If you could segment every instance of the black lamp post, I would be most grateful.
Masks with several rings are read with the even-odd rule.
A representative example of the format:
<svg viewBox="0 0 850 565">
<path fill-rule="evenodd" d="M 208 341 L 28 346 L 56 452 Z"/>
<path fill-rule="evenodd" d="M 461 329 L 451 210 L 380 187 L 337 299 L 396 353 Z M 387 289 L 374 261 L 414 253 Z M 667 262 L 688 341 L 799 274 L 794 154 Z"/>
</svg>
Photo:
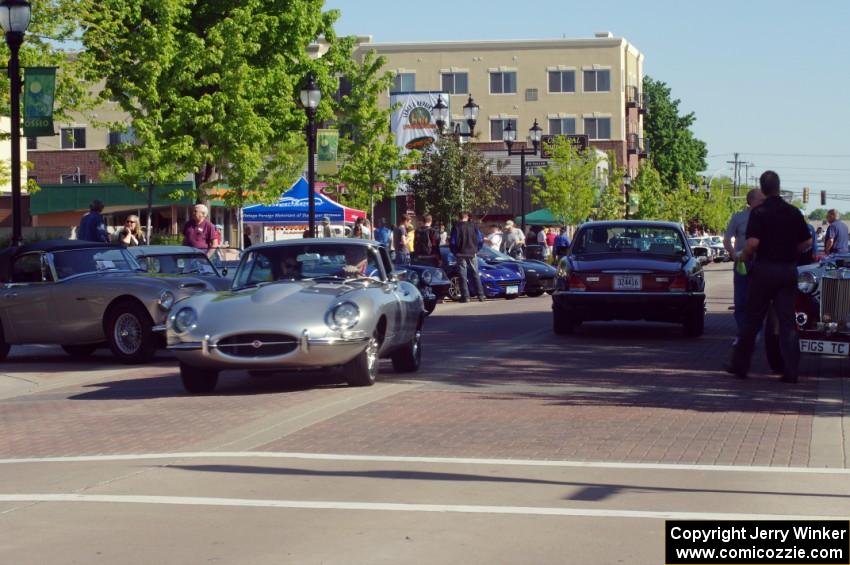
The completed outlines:
<svg viewBox="0 0 850 565">
<path fill-rule="evenodd" d="M 521 156 L 520 169 L 521 201 L 521 228 L 524 235 L 526 228 L 525 185 L 525 157 L 537 155 L 539 149 L 542 136 L 542 129 L 539 125 L 536 118 L 531 129 L 530 127 L 528 138 L 532 145 L 532 149 L 529 151 L 526 144 L 518 150 L 514 150 L 513 146 L 516 141 L 516 132 L 509 121 L 503 132 L 503 140 L 507 146 L 508 156 Z"/>
<path fill-rule="evenodd" d="M 315 166 L 316 142 L 316 121 L 315 123 L 316 112 L 321 99 L 321 91 L 315 83 L 313 76 L 310 75 L 300 93 L 300 98 L 308 119 L 306 131 L 308 147 L 308 208 L 309 230 L 310 237 L 316 237 L 315 220 Z"/>
<path fill-rule="evenodd" d="M 31 16 L 31 5 L 25 0 L 3 0 L 0 4 L 0 25 L 5 33 L 7 43 L 10 50 L 10 57 L 8 67 L 8 74 L 10 81 L 11 119 L 11 174 L 12 196 L 12 235 L 11 244 L 16 247 L 22 243 L 21 169 L 20 140 L 20 103 L 21 83 L 19 59 L 19 50 L 24 38 L 24 34 L 29 24 Z"/>
<path fill-rule="evenodd" d="M 630 187 L 632 180 L 630 174 L 626 173 L 623 178 L 622 181 L 625 188 L 625 219 L 630 219 Z"/>
<path fill-rule="evenodd" d="M 470 95 L 467 102 L 463 107 L 464 114 L 469 130 L 468 134 L 460 131 L 460 123 L 456 124 L 452 133 L 461 143 L 465 138 L 474 137 L 474 130 L 479 114 L 479 106 Z M 449 110 L 443 101 L 442 96 L 438 96 L 438 100 L 432 109 L 432 113 L 438 130 L 441 135 L 446 131 L 446 126 L 449 120 Z"/>
</svg>

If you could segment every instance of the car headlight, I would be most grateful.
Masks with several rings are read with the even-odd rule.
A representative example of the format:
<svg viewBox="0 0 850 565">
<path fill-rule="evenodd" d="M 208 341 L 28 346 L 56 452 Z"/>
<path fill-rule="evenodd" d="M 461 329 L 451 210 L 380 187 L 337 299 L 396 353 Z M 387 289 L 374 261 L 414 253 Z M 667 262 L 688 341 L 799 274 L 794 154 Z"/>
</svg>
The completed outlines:
<svg viewBox="0 0 850 565">
<path fill-rule="evenodd" d="M 797 286 L 799 291 L 805 294 L 811 294 L 817 287 L 817 279 L 813 273 L 806 271 L 798 274 Z"/>
<path fill-rule="evenodd" d="M 433 276 L 431 272 L 429 271 L 425 271 L 422 275 L 422 279 L 426 284 L 430 284 L 433 280 Z"/>
<path fill-rule="evenodd" d="M 171 291 L 167 290 L 162 290 L 159 296 L 158 301 L 158 305 L 162 310 L 168 311 L 173 305 L 175 301 L 175 296 Z"/>
<path fill-rule="evenodd" d="M 483 272 L 481 273 L 480 274 L 480 278 L 488 280 L 494 278 L 489 273 L 485 273 Z"/>
<path fill-rule="evenodd" d="M 182 308 L 172 316 L 173 329 L 180 334 L 186 333 L 192 330 L 197 326 L 198 316 L 196 311 L 193 308 L 187 307 Z"/>
<path fill-rule="evenodd" d="M 408 283 L 409 282 L 415 286 L 418 286 L 419 281 L 420 277 L 416 271 L 409 271 L 408 279 Z"/>
<path fill-rule="evenodd" d="M 356 304 L 349 302 L 344 302 L 332 308 L 328 314 L 327 319 L 328 326 L 336 330 L 346 330 L 351 328 L 356 325 L 359 320 L 360 312 L 359 308 Z"/>
</svg>

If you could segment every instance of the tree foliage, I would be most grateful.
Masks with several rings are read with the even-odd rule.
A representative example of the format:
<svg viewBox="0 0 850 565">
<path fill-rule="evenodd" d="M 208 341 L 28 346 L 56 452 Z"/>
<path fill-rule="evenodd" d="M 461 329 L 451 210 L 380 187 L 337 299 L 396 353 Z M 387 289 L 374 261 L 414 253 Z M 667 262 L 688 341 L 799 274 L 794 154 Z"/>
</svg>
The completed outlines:
<svg viewBox="0 0 850 565">
<path fill-rule="evenodd" d="M 408 186 L 417 201 L 417 207 L 434 216 L 439 221 L 447 224 L 462 210 L 486 213 L 496 208 L 496 201 L 502 190 L 513 182 L 510 177 L 496 174 L 491 168 L 494 163 L 471 144 L 462 144 L 452 136 L 445 135 L 440 137 L 424 151 L 416 173 L 408 181 Z M 498 162 L 494 164 L 497 171 L 504 167 L 504 163 Z"/>
<path fill-rule="evenodd" d="M 814 210 L 808 215 L 808 219 L 814 221 L 819 221 L 823 222 L 826 221 L 827 209 L 825 208 L 819 208 Z"/>
<path fill-rule="evenodd" d="M 532 200 L 550 210 L 555 217 L 563 218 L 566 224 L 575 225 L 590 219 L 597 193 L 600 189 L 600 181 L 595 177 L 599 158 L 593 150 L 579 151 L 565 137 L 554 137 L 549 146 L 551 157 L 549 165 L 541 171 L 540 179 L 532 193 Z"/>
<path fill-rule="evenodd" d="M 380 108 L 378 102 L 379 96 L 387 91 L 392 83 L 393 75 L 389 72 L 380 72 L 387 60 L 371 51 L 366 53 L 361 64 L 352 60 L 344 74 L 351 91 L 342 96 L 339 105 L 338 125 L 340 130 L 339 154 L 340 171 L 332 183 L 340 188 L 339 197 L 344 204 L 361 210 L 368 209 L 370 204 L 394 196 L 402 177 L 393 177 L 392 171 L 408 169 L 419 156 L 415 153 L 404 155 L 390 133 L 390 117 L 392 110 Z"/>
<path fill-rule="evenodd" d="M 658 171 L 665 187 L 677 187 L 679 175 L 687 182 L 695 184 L 699 182 L 698 173 L 706 169 L 707 148 L 705 143 L 695 137 L 691 129 L 697 118 L 693 112 L 681 116 L 679 111 L 680 100 L 672 98 L 670 88 L 663 82 L 644 76 L 643 93 L 648 99 L 648 113 L 644 120 L 644 133 L 651 153 L 654 166 Z"/>
<path fill-rule="evenodd" d="M 306 76 L 311 73 L 324 94 L 317 116 L 320 121 L 332 116 L 336 104 L 330 94 L 336 90 L 338 73 L 349 61 L 354 39 L 337 39 L 332 28 L 339 12 L 322 10 L 322 3 L 314 0 L 244 0 L 237 2 L 182 0 L 77 0 L 83 28 L 82 42 L 85 49 L 82 55 L 90 79 L 104 82 L 100 102 L 114 101 L 129 117 L 140 147 L 127 147 L 126 158 L 156 163 L 177 176 L 194 174 L 198 199 L 206 199 L 206 191 L 214 181 L 239 182 L 256 201 L 268 201 L 279 195 L 278 187 L 290 179 L 274 180 L 277 152 L 294 148 L 293 135 L 304 130 L 306 117 L 297 96 Z M 330 47 L 321 58 L 310 58 L 307 47 L 322 37 Z M 244 200 L 242 192 L 235 199 Z"/>
<path fill-rule="evenodd" d="M 625 169 L 617 165 L 613 151 L 609 152 L 608 157 L 609 169 L 605 184 L 600 193 L 598 205 L 593 215 L 594 219 L 599 220 L 615 220 L 624 218 L 626 205 L 623 190 L 623 181 L 625 174 Z"/>
<path fill-rule="evenodd" d="M 660 220 L 665 219 L 665 210 L 664 199 L 665 189 L 660 175 L 649 160 L 642 161 L 637 175 L 632 184 L 630 190 L 636 193 L 639 204 L 636 218 L 648 220 Z"/>
</svg>

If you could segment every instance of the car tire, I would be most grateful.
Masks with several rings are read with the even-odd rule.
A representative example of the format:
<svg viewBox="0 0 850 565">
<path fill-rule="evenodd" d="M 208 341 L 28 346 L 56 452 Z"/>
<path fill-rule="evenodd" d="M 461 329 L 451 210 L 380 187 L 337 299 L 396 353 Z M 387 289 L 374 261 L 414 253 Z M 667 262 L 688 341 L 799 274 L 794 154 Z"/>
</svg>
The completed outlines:
<svg viewBox="0 0 850 565">
<path fill-rule="evenodd" d="M 580 323 L 580 321 L 573 319 L 565 312 L 554 308 L 553 313 L 553 330 L 556 335 L 569 335 L 573 333 L 575 329 Z"/>
<path fill-rule="evenodd" d="M 507 295 L 505 296 L 506 300 L 514 300 L 519 297 L 517 296 L 519 295 L 514 294 L 516 295 Z"/>
<path fill-rule="evenodd" d="M 401 349 L 392 354 L 391 358 L 395 372 L 399 373 L 412 372 L 418 371 L 421 363 L 421 324 L 410 341 Z"/>
<path fill-rule="evenodd" d="M 343 366 L 343 370 L 347 383 L 352 387 L 372 386 L 377 379 L 379 371 L 379 355 L 380 343 L 376 332 L 371 338 L 366 348 L 354 358 Z"/>
<path fill-rule="evenodd" d="M 535 298 L 543 295 L 545 291 L 541 290 L 536 290 L 534 291 L 526 292 L 527 297 Z"/>
<path fill-rule="evenodd" d="M 61 345 L 62 349 L 71 357 L 75 359 L 84 359 L 90 357 L 96 350 L 98 348 L 98 344 L 87 344 L 83 345 Z"/>
<path fill-rule="evenodd" d="M 158 342 L 157 336 L 152 332 L 153 322 L 147 310 L 139 303 L 128 301 L 123 301 L 114 305 L 108 309 L 105 326 L 107 341 L 114 356 L 121 362 L 127 364 L 141 364 L 150 361 L 156 353 Z"/>
<path fill-rule="evenodd" d="M 2 326 L 2 322 L 0 322 L 0 362 L 6 359 L 10 351 L 11 347 L 6 341 Z"/>
<path fill-rule="evenodd" d="M 435 299 L 425 300 L 424 303 L 424 307 L 426 315 L 430 315 L 436 309 L 438 299 L 434 298 Z"/>
<path fill-rule="evenodd" d="M 204 394 L 213 392 L 217 386 L 218 378 L 218 371 L 204 368 L 195 367 L 180 363 L 180 375 L 183 386 L 186 392 L 193 394 Z"/>
<path fill-rule="evenodd" d="M 455 276 L 451 277 L 450 281 L 451 281 L 447 295 L 450 300 L 457 302 L 461 300 L 463 295 L 461 287 L 462 282 L 459 276 Z"/>
<path fill-rule="evenodd" d="M 704 310 L 702 307 L 689 313 L 687 315 L 683 323 L 684 334 L 688 337 L 698 337 L 703 335 L 704 331 L 704 324 L 705 314 Z"/>
<path fill-rule="evenodd" d="M 764 345 L 766 358 L 771 371 L 777 374 L 783 374 L 785 365 L 781 352 L 778 331 L 778 322 L 773 308 L 769 308 L 766 318 L 764 329 Z"/>
</svg>

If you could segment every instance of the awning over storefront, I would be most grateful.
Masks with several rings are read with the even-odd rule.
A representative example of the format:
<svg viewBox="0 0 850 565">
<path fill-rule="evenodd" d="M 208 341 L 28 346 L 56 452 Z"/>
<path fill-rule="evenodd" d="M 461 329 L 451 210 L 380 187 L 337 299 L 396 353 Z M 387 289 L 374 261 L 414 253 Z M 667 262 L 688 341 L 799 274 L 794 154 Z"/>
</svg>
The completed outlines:
<svg viewBox="0 0 850 565">
<path fill-rule="evenodd" d="M 526 224 L 549 225 L 559 225 L 564 223 L 563 219 L 558 218 L 547 208 L 537 210 L 526 215 Z M 522 216 L 517 216 L 515 221 L 520 224 L 522 220 Z"/>
<path fill-rule="evenodd" d="M 41 185 L 40 189 L 30 195 L 30 212 L 33 216 L 58 212 L 84 211 L 88 209 L 91 202 L 96 199 L 102 201 L 107 209 L 131 209 L 147 208 L 147 192 L 137 192 L 122 184 L 98 183 L 96 184 L 49 184 Z M 190 194 L 195 183 L 186 182 L 166 185 L 154 188 L 153 207 L 159 207 L 177 205 L 193 205 L 194 199 L 190 196 L 175 200 L 169 196 L 178 188 Z M 222 205 L 217 200 L 211 205 Z"/>
<path fill-rule="evenodd" d="M 245 207 L 243 211 L 243 222 L 250 223 L 306 224 L 309 220 L 309 187 L 307 182 L 302 176 L 288 191 L 284 193 L 276 203 L 269 205 L 261 204 Z M 366 217 L 365 212 L 346 207 L 336 202 L 327 196 L 317 191 L 315 195 L 315 216 L 317 221 L 324 217 L 328 217 L 334 223 L 352 223 L 359 217 Z"/>
</svg>

